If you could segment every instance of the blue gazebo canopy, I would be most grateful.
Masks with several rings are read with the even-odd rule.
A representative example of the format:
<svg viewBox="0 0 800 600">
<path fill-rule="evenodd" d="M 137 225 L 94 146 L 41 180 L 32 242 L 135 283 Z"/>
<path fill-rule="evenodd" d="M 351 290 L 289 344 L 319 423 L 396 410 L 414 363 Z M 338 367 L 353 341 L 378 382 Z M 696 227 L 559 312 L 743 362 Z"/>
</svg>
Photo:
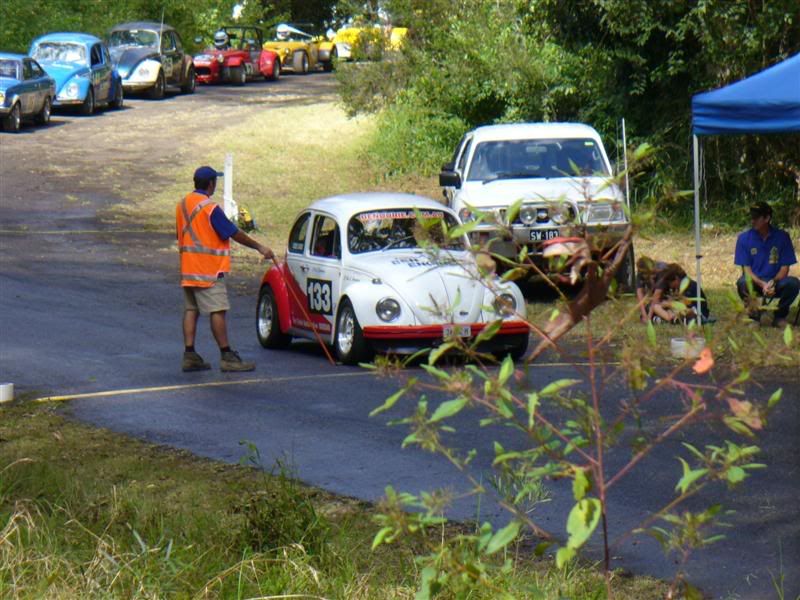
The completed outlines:
<svg viewBox="0 0 800 600">
<path fill-rule="evenodd" d="M 749 77 L 719 89 L 695 95 L 692 100 L 692 114 L 693 134 L 697 136 L 706 135 L 794 132 L 800 132 L 800 53 Z"/>
</svg>

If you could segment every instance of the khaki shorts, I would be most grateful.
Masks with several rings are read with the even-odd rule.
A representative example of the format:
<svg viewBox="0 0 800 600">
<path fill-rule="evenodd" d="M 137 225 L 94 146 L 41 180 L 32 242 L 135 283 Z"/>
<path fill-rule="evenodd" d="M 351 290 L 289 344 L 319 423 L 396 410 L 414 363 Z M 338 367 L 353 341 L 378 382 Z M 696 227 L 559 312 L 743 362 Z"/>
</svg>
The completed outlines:
<svg viewBox="0 0 800 600">
<path fill-rule="evenodd" d="M 185 303 L 185 310 L 189 310 L 198 311 L 202 314 L 208 314 L 223 311 L 228 311 L 230 307 L 228 299 L 226 286 L 224 278 L 219 278 L 215 284 L 208 288 L 200 287 L 183 287 Z"/>
</svg>

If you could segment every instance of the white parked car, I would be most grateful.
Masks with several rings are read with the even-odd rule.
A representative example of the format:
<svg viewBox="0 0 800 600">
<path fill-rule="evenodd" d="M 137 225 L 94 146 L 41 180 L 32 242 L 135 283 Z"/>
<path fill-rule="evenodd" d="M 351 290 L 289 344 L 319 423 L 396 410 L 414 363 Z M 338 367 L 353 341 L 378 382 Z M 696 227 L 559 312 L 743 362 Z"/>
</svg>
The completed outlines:
<svg viewBox="0 0 800 600">
<path fill-rule="evenodd" d="M 489 244 L 491 252 L 513 259 L 525 245 L 531 259 L 547 272 L 548 266 L 542 255 L 546 242 L 558 238 L 590 237 L 593 255 L 601 255 L 620 240 L 629 224 L 625 209 L 624 194 L 613 181 L 611 166 L 599 134 L 590 126 L 577 123 L 519 123 L 480 127 L 465 134 L 456 148 L 451 162 L 443 166 L 440 176 L 440 184 L 449 205 L 464 223 L 474 219 L 478 213 L 484 213 L 484 220 L 470 235 L 474 243 Z M 617 282 L 632 290 L 634 282 L 634 260 L 632 247 L 617 275 Z M 510 224 L 506 218 L 507 209 L 518 200 L 522 201 L 521 209 Z M 498 230 L 497 222 L 510 227 L 510 236 Z"/>
<path fill-rule="evenodd" d="M 526 312 L 521 290 L 513 283 L 481 279 L 465 235 L 449 241 L 443 233 L 443 222 L 449 229 L 461 225 L 454 213 L 437 201 L 414 195 L 394 193 L 355 193 L 318 200 L 300 213 L 290 232 L 285 261 L 267 270 L 262 281 L 257 310 L 257 337 L 264 348 L 286 348 L 293 337 L 315 339 L 314 329 L 332 347 L 341 363 L 354 364 L 367 359 L 376 351 L 409 354 L 455 336 L 474 339 L 488 324 L 502 319 L 499 331 L 483 349 L 520 358 L 528 347 L 529 328 L 519 314 Z"/>
</svg>

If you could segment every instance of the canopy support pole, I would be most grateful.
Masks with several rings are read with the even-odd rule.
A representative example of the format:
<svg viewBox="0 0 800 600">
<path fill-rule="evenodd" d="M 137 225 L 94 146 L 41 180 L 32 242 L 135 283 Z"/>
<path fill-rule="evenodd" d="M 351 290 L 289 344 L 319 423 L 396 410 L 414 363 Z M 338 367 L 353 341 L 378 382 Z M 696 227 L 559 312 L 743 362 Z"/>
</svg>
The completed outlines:
<svg viewBox="0 0 800 600">
<path fill-rule="evenodd" d="M 696 309 L 696 318 L 698 326 L 702 325 L 701 314 L 702 316 L 701 304 L 702 300 L 701 291 L 701 259 L 702 261 L 700 234 L 701 236 L 700 219 L 700 143 L 697 135 L 693 135 L 693 160 L 694 182 L 694 201 L 695 235 L 696 281 L 697 286 Z"/>
</svg>

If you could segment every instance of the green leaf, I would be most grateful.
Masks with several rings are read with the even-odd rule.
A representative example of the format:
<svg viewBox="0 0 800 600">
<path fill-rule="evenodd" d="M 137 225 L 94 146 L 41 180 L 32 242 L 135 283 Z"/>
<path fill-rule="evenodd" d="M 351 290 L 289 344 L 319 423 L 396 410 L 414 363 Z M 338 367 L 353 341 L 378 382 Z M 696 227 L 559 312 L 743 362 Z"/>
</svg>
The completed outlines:
<svg viewBox="0 0 800 600">
<path fill-rule="evenodd" d="M 582 500 L 591 489 L 591 482 L 587 475 L 587 471 L 583 469 L 576 469 L 573 481 L 573 494 L 576 501 Z"/>
<path fill-rule="evenodd" d="M 482 220 L 476 219 L 455 227 L 448 232 L 448 237 L 451 239 L 455 239 L 460 237 L 472 231 L 480 224 Z"/>
<path fill-rule="evenodd" d="M 486 551 L 487 554 L 491 555 L 504 548 L 516 538 L 519 532 L 521 525 L 520 521 L 511 521 L 507 526 L 495 532 L 488 544 Z"/>
<path fill-rule="evenodd" d="M 532 430 L 534 425 L 535 419 L 535 414 L 539 404 L 539 395 L 535 392 L 528 395 L 528 429 Z"/>
<path fill-rule="evenodd" d="M 428 358 L 428 365 L 434 365 L 443 354 L 457 345 L 457 342 L 446 342 L 440 345 L 436 348 L 431 351 Z"/>
<path fill-rule="evenodd" d="M 498 381 L 500 385 L 504 385 L 508 380 L 514 372 L 514 363 L 510 355 L 507 355 L 502 364 L 498 376 Z"/>
<path fill-rule="evenodd" d="M 578 549 L 589 539 L 599 523 L 601 515 L 601 504 L 599 500 L 595 498 L 584 498 L 575 504 L 568 517 L 567 524 L 567 530 L 569 537 L 567 544 L 569 548 Z"/>
<path fill-rule="evenodd" d="M 556 564 L 559 569 L 562 568 L 576 556 L 576 550 L 572 548 L 568 547 L 562 547 L 557 551 L 556 558 Z"/>
<path fill-rule="evenodd" d="M 686 600 L 703 600 L 704 596 L 703 593 L 689 583 L 684 580 L 684 588 L 685 596 Z"/>
<path fill-rule="evenodd" d="M 451 375 L 448 373 L 431 365 L 426 364 L 422 364 L 421 367 L 427 372 L 438 379 L 445 381 L 449 381 L 451 379 Z"/>
<path fill-rule="evenodd" d="M 553 395 L 564 389 L 575 385 L 582 382 L 581 380 L 575 379 L 560 379 L 549 384 L 542 389 L 539 393 L 542 397 Z"/>
<path fill-rule="evenodd" d="M 453 416 L 462 410 L 469 400 L 465 397 L 461 397 L 453 400 L 445 401 L 437 407 L 429 421 L 431 424 Z"/>
<path fill-rule="evenodd" d="M 376 535 L 373 540 L 371 549 L 374 550 L 380 545 L 381 545 L 389 534 L 392 533 L 393 529 L 392 527 L 383 527 Z"/>
<path fill-rule="evenodd" d="M 779 388 L 773 393 L 769 399 L 767 404 L 768 408 L 773 408 L 780 400 L 782 396 L 782 388 Z"/>
<path fill-rule="evenodd" d="M 648 341 L 651 347 L 656 348 L 657 346 L 657 341 L 655 328 L 652 321 L 648 321 L 647 326 L 647 335 Z"/>
<path fill-rule="evenodd" d="M 789 349 L 792 345 L 793 339 L 793 334 L 791 326 L 787 324 L 784 330 L 783 335 L 784 344 Z"/>
<path fill-rule="evenodd" d="M 475 347 L 479 344 L 493 338 L 495 334 L 499 331 L 502 325 L 502 320 L 495 320 L 489 324 L 476 336 L 472 346 Z"/>
<path fill-rule="evenodd" d="M 744 480 L 747 476 L 745 470 L 740 467 L 736 466 L 731 466 L 728 470 L 726 474 L 727 479 L 731 484 L 735 484 L 739 483 Z"/>
<path fill-rule="evenodd" d="M 685 493 L 692 484 L 703 476 L 708 473 L 708 469 L 706 468 L 692 470 L 684 459 L 679 457 L 678 459 L 681 463 L 683 467 L 683 476 L 676 485 L 675 489 L 680 491 L 681 493 Z"/>
<path fill-rule="evenodd" d="M 407 392 L 407 388 L 402 388 L 390 396 L 383 404 L 372 411 L 369 414 L 370 417 L 374 416 L 389 409 L 393 407 L 396 402 Z"/>
<path fill-rule="evenodd" d="M 724 417 L 723 416 L 723 421 L 726 426 L 733 431 L 741 435 L 752 438 L 755 437 L 753 433 L 750 429 L 741 419 L 729 415 Z"/>
<path fill-rule="evenodd" d="M 506 212 L 505 219 L 505 224 L 509 224 L 514 222 L 518 216 L 523 202 L 523 198 L 519 198 L 521 199 L 516 200 L 513 204 L 509 206 Z"/>
</svg>

